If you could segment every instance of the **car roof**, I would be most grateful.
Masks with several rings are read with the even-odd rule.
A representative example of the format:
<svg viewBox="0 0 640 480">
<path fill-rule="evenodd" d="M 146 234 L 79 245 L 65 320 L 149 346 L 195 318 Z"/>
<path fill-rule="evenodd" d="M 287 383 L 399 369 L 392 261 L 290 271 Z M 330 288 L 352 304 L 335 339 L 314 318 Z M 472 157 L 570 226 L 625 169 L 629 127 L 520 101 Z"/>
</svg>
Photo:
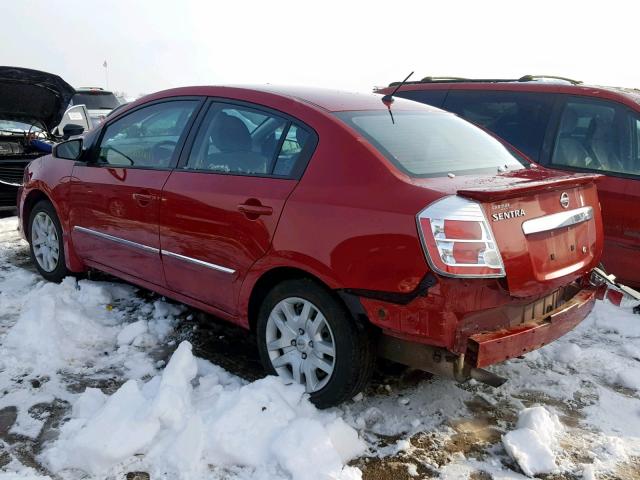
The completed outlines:
<svg viewBox="0 0 640 480">
<path fill-rule="evenodd" d="M 632 88 L 592 85 L 561 77 L 533 76 L 526 76 L 519 79 L 477 79 L 434 77 L 427 77 L 421 81 L 408 82 L 400 87 L 399 91 L 434 90 L 482 90 L 505 91 L 518 91 L 548 93 L 559 93 L 606 98 L 634 104 L 637 108 L 640 103 L 640 90 Z M 387 87 L 376 89 L 379 93 L 387 93 L 397 88 L 399 82 L 393 82 Z"/>
<path fill-rule="evenodd" d="M 105 94 L 113 94 L 113 92 L 104 89 L 100 87 L 81 87 L 75 89 L 77 94 L 78 93 L 87 94 L 87 93 L 91 94 L 91 93 L 104 95 Z"/>
<path fill-rule="evenodd" d="M 281 86 L 269 85 L 233 85 L 229 86 L 204 86 L 182 87 L 163 91 L 155 93 L 138 100 L 136 104 L 151 100 L 174 96 L 206 96 L 219 97 L 250 101 L 256 101 L 256 97 L 265 96 L 304 102 L 309 105 L 329 112 L 359 110 L 386 110 L 386 106 L 382 102 L 382 95 L 375 93 L 363 93 L 312 87 Z M 400 98 L 394 98 L 393 108 L 397 110 L 426 110 L 439 111 L 432 107 Z"/>
</svg>

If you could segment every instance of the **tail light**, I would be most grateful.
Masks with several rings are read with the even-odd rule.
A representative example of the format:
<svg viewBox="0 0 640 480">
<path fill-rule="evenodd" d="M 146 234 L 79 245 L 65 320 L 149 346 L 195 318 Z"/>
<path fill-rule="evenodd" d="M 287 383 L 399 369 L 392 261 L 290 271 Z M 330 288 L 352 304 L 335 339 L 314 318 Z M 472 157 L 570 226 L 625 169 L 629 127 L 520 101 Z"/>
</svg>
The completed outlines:
<svg viewBox="0 0 640 480">
<path fill-rule="evenodd" d="M 480 205 L 473 201 L 456 196 L 449 196 L 433 203 L 419 213 L 417 219 L 419 231 L 428 262 L 436 272 L 446 276 L 459 277 L 503 277 L 505 273 L 501 255 L 488 222 Z"/>
</svg>

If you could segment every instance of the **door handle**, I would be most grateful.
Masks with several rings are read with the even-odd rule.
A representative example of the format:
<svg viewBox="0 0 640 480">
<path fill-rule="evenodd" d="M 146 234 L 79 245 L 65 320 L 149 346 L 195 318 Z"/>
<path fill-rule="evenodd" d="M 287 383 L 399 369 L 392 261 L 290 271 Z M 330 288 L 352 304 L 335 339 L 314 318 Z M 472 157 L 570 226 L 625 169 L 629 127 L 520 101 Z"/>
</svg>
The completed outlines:
<svg viewBox="0 0 640 480">
<path fill-rule="evenodd" d="M 246 203 L 238 205 L 238 210 L 247 216 L 248 218 L 253 219 L 263 215 L 272 215 L 273 211 L 273 208 L 269 206 L 265 206 L 260 204 L 255 204 Z"/>
<path fill-rule="evenodd" d="M 133 193 L 132 196 L 133 198 L 139 206 L 144 207 L 148 206 L 152 201 L 153 200 L 153 196 L 150 192 L 146 191 L 144 191 L 137 193 Z"/>
</svg>

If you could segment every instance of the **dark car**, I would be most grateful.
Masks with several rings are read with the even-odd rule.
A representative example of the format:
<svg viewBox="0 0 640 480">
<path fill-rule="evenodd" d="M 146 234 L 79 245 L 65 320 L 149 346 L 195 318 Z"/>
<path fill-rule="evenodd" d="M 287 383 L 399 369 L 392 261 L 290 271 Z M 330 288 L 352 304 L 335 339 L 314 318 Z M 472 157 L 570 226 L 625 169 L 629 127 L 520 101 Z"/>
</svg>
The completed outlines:
<svg viewBox="0 0 640 480">
<path fill-rule="evenodd" d="M 602 205 L 605 237 L 603 264 L 606 270 L 616 276 L 618 281 L 640 289 L 640 211 L 640 90 L 633 89 L 585 85 L 580 82 L 560 77 L 529 76 L 516 79 L 475 79 L 427 77 L 417 82 L 407 82 L 395 95 L 451 111 L 493 132 L 522 151 L 536 162 L 549 168 L 574 172 L 589 172 L 607 175 L 598 182 L 599 197 Z M 376 90 L 380 93 L 388 93 L 397 87 L 398 83 Z"/>
<path fill-rule="evenodd" d="M 83 111 L 84 107 L 66 110 L 75 90 L 57 75 L 30 69 L 2 66 L 0 70 L 0 210 L 15 210 L 18 187 L 22 184 L 24 169 L 30 161 L 51 151 L 52 144 L 61 138 L 54 136 L 53 131 L 59 128 L 63 130 L 66 125 L 83 128 L 79 129 L 70 128 L 66 130 L 69 135 L 79 133 L 87 127 L 86 113 Z"/>
<path fill-rule="evenodd" d="M 35 266 L 44 277 L 57 282 L 70 273 L 98 269 L 212 313 L 256 332 L 260 354 L 267 370 L 304 386 L 318 405 L 326 406 L 349 398 L 365 386 L 378 351 L 391 359 L 461 380 L 473 377 L 495 384 L 501 381 L 481 368 L 552 342 L 582 321 L 593 307 L 595 291 L 588 274 L 599 261 L 602 247 L 602 227 L 594 175 L 565 174 L 535 166 L 513 155 L 507 146 L 475 126 L 449 113 L 398 98 L 389 111 L 378 95 L 268 86 L 259 88 L 191 87 L 159 92 L 126 106 L 84 137 L 57 144 L 52 154 L 30 163 L 20 202 L 21 230 L 30 243 Z"/>
</svg>

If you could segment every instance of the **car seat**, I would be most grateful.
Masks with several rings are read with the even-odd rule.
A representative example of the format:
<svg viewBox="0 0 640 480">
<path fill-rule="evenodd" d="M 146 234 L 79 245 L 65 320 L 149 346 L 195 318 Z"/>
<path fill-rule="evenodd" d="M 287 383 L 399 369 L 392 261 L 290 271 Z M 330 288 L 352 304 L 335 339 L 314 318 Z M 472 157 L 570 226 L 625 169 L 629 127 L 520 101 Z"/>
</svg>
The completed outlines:
<svg viewBox="0 0 640 480">
<path fill-rule="evenodd" d="M 613 122 L 613 118 L 606 118 L 602 115 L 598 115 L 592 121 L 588 138 L 588 143 L 590 152 L 604 170 L 619 171 L 624 171 L 623 166 L 616 152 L 616 146 L 614 142 L 615 136 Z"/>
<path fill-rule="evenodd" d="M 558 141 L 557 141 L 553 157 L 553 163 L 557 164 L 584 168 L 589 167 L 593 168 L 592 161 L 588 151 L 580 141 L 573 136 L 578 125 L 578 114 L 574 109 L 567 107 L 563 114 L 559 131 Z"/>
<path fill-rule="evenodd" d="M 211 139 L 214 145 L 219 151 L 208 155 L 209 168 L 223 171 L 246 173 L 266 173 L 266 157 L 252 150 L 252 140 L 248 129 L 240 119 L 226 114 L 221 114 L 215 120 L 216 124 L 212 130 Z"/>
</svg>

